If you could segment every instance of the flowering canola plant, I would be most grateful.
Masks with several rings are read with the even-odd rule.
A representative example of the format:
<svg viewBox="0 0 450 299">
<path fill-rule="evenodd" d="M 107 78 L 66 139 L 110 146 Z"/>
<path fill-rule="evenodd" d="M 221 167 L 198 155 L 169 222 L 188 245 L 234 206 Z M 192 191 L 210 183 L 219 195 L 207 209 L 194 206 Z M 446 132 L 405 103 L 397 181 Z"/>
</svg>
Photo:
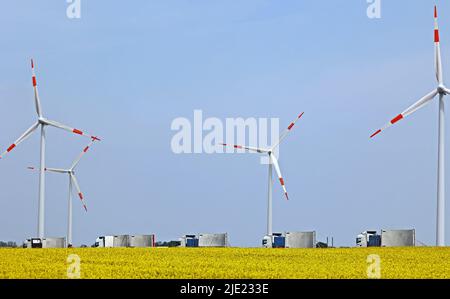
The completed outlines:
<svg viewBox="0 0 450 299">
<path fill-rule="evenodd" d="M 380 278 L 450 278 L 450 248 L 422 247 L 398 248 L 371 248 L 292 249 L 234 248 L 81 248 L 59 249 L 0 249 L 0 278 L 54 278 L 61 279 L 68 278 L 67 272 L 71 264 L 67 259 L 72 254 L 79 256 L 79 278 L 203 278 L 207 279 L 218 278 L 267 278 L 271 279 L 284 278 L 368 278 L 367 270 L 370 265 L 366 257 L 374 254 L 379 256 Z"/>
</svg>

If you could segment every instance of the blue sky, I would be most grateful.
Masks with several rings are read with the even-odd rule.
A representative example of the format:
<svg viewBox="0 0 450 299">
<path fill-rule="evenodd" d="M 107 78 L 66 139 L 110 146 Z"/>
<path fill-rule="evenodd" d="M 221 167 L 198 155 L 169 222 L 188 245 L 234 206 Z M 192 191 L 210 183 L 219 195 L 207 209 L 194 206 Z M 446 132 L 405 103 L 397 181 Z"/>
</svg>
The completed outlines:
<svg viewBox="0 0 450 299">
<path fill-rule="evenodd" d="M 382 1 L 382 19 L 368 19 L 366 1 L 270 1 L 266 0 L 230 1 L 131 1 L 119 4 L 111 0 L 81 1 L 81 20 L 67 19 L 65 1 L 41 1 L 15 1 L 2 4 L 0 23 L 2 46 L 0 81 L 0 146 L 5 148 L 35 121 L 29 59 L 34 56 L 43 111 L 47 117 L 95 133 L 103 138 L 80 164 L 77 174 L 89 208 L 87 215 L 79 203 L 74 200 L 74 244 L 92 244 L 98 235 L 129 233 L 156 233 L 159 240 L 175 239 L 186 233 L 229 232 L 231 245 L 258 246 L 265 232 L 267 167 L 260 164 L 257 155 L 175 155 L 170 148 L 172 120 L 178 117 L 193 118 L 194 109 L 202 109 L 205 117 L 278 117 L 283 128 L 302 110 L 306 113 L 281 148 L 280 162 L 291 200 L 287 203 L 278 184 L 274 188 L 274 231 L 317 231 L 318 240 L 333 236 L 337 245 L 353 245 L 357 234 L 365 229 L 416 228 L 418 241 L 435 244 L 437 140 L 437 102 L 433 103 L 373 140 L 368 138 L 372 132 L 435 87 L 433 63 L 433 1 Z M 39 138 L 37 133 L 0 162 L 0 239 L 19 241 L 36 234 L 38 176 L 25 168 L 39 163 Z M 47 179 L 46 236 L 64 236 L 66 232 L 67 177 L 48 174 Z M 47 166 L 66 167 L 89 141 L 49 127 Z M 439 0 L 444 77 L 450 68 L 450 5 Z"/>
</svg>

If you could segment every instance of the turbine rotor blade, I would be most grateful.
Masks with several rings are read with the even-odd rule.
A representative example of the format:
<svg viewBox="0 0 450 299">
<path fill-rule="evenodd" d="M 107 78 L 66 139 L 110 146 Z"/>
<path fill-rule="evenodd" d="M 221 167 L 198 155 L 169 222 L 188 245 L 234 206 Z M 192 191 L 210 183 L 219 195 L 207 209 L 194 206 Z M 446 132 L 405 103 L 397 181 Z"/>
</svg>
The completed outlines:
<svg viewBox="0 0 450 299">
<path fill-rule="evenodd" d="M 82 202 L 83 207 L 87 213 L 87 208 L 85 203 L 83 194 L 80 189 L 78 182 L 74 174 L 72 173 L 70 173 L 70 177 L 76 189 L 81 202 Z"/>
<path fill-rule="evenodd" d="M 280 144 L 283 140 L 289 133 L 293 128 L 296 122 L 303 116 L 304 112 L 302 112 L 302 113 L 298 115 L 296 119 L 290 123 L 290 124 L 284 132 L 283 132 L 278 141 L 272 148 L 272 150 Z"/>
<path fill-rule="evenodd" d="M 384 130 L 402 119 L 420 109 L 430 102 L 438 93 L 437 89 L 433 91 L 426 95 L 418 101 L 409 107 L 404 111 L 400 114 L 395 117 L 388 123 L 382 128 L 373 133 L 370 137 L 371 138 L 372 138 L 380 133 Z"/>
<path fill-rule="evenodd" d="M 39 117 L 42 117 L 42 112 L 37 85 L 37 81 L 35 73 L 34 64 L 34 63 L 33 59 L 31 59 L 32 77 L 32 82 L 34 91 L 35 101 L 36 111 Z"/>
<path fill-rule="evenodd" d="M 85 132 L 78 129 L 74 128 L 71 127 L 55 121 L 47 119 L 44 119 L 43 122 L 47 124 L 55 127 L 61 129 L 65 130 L 72 133 L 80 135 L 96 140 L 100 141 L 101 140 L 97 137 L 89 134 Z"/>
<path fill-rule="evenodd" d="M 81 159 L 87 152 L 95 141 L 95 139 L 92 139 L 90 143 L 86 146 L 76 159 L 74 160 L 70 168 L 70 169 L 74 169 L 77 166 Z"/>
<path fill-rule="evenodd" d="M 45 168 L 44 170 L 49 172 L 62 173 L 69 173 L 69 170 L 60 169 L 52 168 Z M 33 166 L 29 166 L 28 168 L 27 166 L 27 169 L 32 170 L 37 170 L 39 169 Z"/>
<path fill-rule="evenodd" d="M 440 40 L 438 23 L 438 19 L 437 6 L 435 6 L 434 9 L 434 33 L 435 53 L 435 63 L 436 77 L 439 84 L 442 84 L 443 82 L 442 62 L 441 59 Z"/>
<path fill-rule="evenodd" d="M 243 149 L 254 152 L 261 153 L 268 153 L 269 151 L 269 150 L 261 148 L 252 147 L 248 146 L 236 145 L 232 144 L 220 143 L 218 144 L 224 147 L 232 147 L 236 149 Z"/>
<path fill-rule="evenodd" d="M 273 165 L 275 169 L 279 179 L 279 181 L 282 187 L 287 200 L 289 200 L 288 194 L 285 185 L 278 162 L 274 154 L 273 153 L 269 155 L 271 162 Z"/>
<path fill-rule="evenodd" d="M 45 171 L 58 173 L 62 173 L 64 174 L 69 173 L 69 170 L 62 169 L 52 168 L 45 168 Z"/>
<path fill-rule="evenodd" d="M 39 126 L 39 122 L 37 122 L 34 124 L 21 135 L 14 143 L 9 146 L 7 150 L 0 155 L 0 159 L 2 159 L 6 154 L 10 152 L 17 146 L 22 142 L 28 138 L 38 127 Z"/>
</svg>

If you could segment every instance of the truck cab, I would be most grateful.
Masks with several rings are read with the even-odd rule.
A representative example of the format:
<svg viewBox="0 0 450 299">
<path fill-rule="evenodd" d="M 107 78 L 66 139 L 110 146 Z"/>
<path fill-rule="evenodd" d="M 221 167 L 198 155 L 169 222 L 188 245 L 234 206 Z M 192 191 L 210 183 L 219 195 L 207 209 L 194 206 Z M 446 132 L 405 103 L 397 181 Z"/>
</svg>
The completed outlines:
<svg viewBox="0 0 450 299">
<path fill-rule="evenodd" d="M 43 247 L 42 240 L 39 238 L 33 238 L 30 240 L 31 246 L 31 248 L 41 248 Z"/>
<path fill-rule="evenodd" d="M 363 232 L 357 236 L 356 241 L 356 246 L 359 247 L 377 247 L 381 246 L 381 236 L 377 234 L 377 232 L 373 230 L 369 231 L 367 231 Z"/>
<path fill-rule="evenodd" d="M 282 233 L 273 233 L 272 235 L 268 235 L 264 236 L 262 242 L 262 246 L 265 248 L 284 248 L 285 246 L 285 235 L 284 237 Z"/>
</svg>

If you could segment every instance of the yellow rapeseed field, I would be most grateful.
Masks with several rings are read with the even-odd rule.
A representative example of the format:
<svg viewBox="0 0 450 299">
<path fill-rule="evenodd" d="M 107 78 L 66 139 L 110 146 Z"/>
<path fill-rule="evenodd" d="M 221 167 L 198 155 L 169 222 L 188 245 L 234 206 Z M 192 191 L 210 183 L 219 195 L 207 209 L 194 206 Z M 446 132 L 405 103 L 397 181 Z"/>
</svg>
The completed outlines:
<svg viewBox="0 0 450 299">
<path fill-rule="evenodd" d="M 89 248 L 67 249 L 0 249 L 0 278 L 67 278 L 67 268 L 72 265 L 66 261 L 71 253 L 80 257 L 80 278 L 367 278 L 368 256 L 374 253 L 380 257 L 381 278 L 450 278 L 450 248 L 417 247 L 415 248 L 359 248 L 315 249 L 273 249 L 229 248 Z"/>
</svg>

